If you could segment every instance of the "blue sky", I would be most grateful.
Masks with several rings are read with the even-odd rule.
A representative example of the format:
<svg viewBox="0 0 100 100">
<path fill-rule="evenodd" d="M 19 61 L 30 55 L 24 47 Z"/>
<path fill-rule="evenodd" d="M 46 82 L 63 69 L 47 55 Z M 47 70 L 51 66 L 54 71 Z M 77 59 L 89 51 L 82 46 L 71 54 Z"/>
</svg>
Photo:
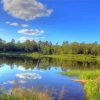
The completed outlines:
<svg viewBox="0 0 100 100">
<path fill-rule="evenodd" d="M 27 39 L 33 40 L 31 39 L 33 39 L 37 41 L 39 40 L 46 41 L 51 41 L 54 43 L 58 42 L 59 43 L 64 42 L 62 41 L 67 41 L 71 42 L 75 41 L 80 42 L 91 42 L 98 41 L 100 44 L 100 1 L 98 0 L 27 0 L 27 2 L 24 1 L 26 0 L 2 0 L 2 3 L 0 3 L 0 38 L 5 39 L 3 40 L 10 41 L 13 37 L 15 40 L 19 40 L 21 41 Z"/>
</svg>

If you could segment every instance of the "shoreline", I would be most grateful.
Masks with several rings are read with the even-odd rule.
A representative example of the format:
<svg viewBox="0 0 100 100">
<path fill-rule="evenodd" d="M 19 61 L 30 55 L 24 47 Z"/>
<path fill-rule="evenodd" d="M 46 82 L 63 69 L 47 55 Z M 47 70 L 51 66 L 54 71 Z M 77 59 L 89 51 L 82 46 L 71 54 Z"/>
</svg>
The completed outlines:
<svg viewBox="0 0 100 100">
<path fill-rule="evenodd" d="M 36 52 L 32 53 L 28 53 L 14 52 L 7 52 L 3 53 L 0 53 L 0 56 L 4 56 L 15 57 L 24 57 L 37 58 L 37 59 L 40 58 L 46 57 L 44 58 L 48 57 L 46 58 L 52 58 L 59 59 L 68 60 L 81 61 L 100 61 L 100 57 L 99 56 L 87 55 L 78 54 L 76 55 L 72 54 L 68 54 L 56 55 L 58 54 L 54 55 L 55 54 L 51 55 L 44 55 Z"/>
</svg>

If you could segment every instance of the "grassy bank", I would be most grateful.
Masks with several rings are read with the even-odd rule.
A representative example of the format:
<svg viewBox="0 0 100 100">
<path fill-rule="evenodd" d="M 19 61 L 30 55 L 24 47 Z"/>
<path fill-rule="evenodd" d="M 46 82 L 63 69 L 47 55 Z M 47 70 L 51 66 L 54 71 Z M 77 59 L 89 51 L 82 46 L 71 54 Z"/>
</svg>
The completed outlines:
<svg viewBox="0 0 100 100">
<path fill-rule="evenodd" d="M 54 58 L 68 60 L 81 61 L 85 61 L 98 60 L 99 62 L 100 58 L 99 56 L 87 55 L 79 55 L 81 54 L 77 55 L 70 54 L 62 55 L 64 54 L 60 55 L 44 55 L 36 52 L 34 53 L 27 53 L 15 52 L 17 53 L 13 52 L 9 52 L 7 53 L 0 53 L 0 55 L 4 56 L 17 57 L 25 57 L 38 58 L 46 57 L 50 58 Z"/>
<path fill-rule="evenodd" d="M 78 55 L 71 54 L 68 54 L 64 55 L 45 55 L 45 57 L 55 58 L 68 60 L 81 61 L 86 61 L 97 60 L 97 57 L 92 55 L 86 55 L 76 54 Z"/>
<path fill-rule="evenodd" d="M 80 80 L 86 80 L 86 83 L 84 85 L 84 89 L 86 92 L 86 96 L 87 100 L 100 100 L 100 78 L 98 78 L 100 75 L 100 70 L 71 70 L 73 71 L 66 72 L 62 72 L 63 75 L 74 76 L 76 76 L 80 78 Z"/>
<path fill-rule="evenodd" d="M 43 55 L 36 52 L 34 53 L 28 53 L 16 52 L 17 53 L 11 52 L 7 52 L 5 53 L 0 53 L 0 56 L 4 56 L 13 57 L 25 57 L 38 58 L 42 57 Z"/>
<path fill-rule="evenodd" d="M 97 80 L 92 80 L 94 81 L 90 80 L 84 85 L 84 89 L 86 92 L 86 96 L 87 100 L 100 100 L 100 79 L 99 81 Z"/>
<path fill-rule="evenodd" d="M 96 70 L 98 69 L 94 70 L 74 70 L 67 72 L 62 72 L 63 75 L 74 76 L 76 76 L 83 80 L 95 80 L 100 74 L 100 69 Z"/>
</svg>

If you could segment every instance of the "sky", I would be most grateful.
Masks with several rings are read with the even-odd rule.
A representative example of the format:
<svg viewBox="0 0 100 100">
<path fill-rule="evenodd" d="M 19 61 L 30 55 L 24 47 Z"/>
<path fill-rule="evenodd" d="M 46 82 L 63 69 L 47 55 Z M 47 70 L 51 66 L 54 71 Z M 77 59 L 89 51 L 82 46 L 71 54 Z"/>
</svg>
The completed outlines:
<svg viewBox="0 0 100 100">
<path fill-rule="evenodd" d="M 64 41 L 75 42 L 73 41 L 80 42 L 84 42 L 91 43 L 97 41 L 99 44 L 100 42 L 100 0 L 0 0 L 0 38 L 1 38 L 7 41 L 11 41 L 12 38 L 16 40 L 16 41 L 20 41 L 22 42 L 26 40 L 33 40 L 40 41 L 38 40 L 45 41 L 50 41 L 54 43 L 61 43 Z"/>
</svg>

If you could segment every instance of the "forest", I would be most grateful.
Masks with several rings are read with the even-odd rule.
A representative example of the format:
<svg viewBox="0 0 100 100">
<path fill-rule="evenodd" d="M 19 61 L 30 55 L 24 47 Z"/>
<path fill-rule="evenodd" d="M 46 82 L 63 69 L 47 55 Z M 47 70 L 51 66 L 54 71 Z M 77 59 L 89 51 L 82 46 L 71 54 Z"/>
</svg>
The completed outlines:
<svg viewBox="0 0 100 100">
<path fill-rule="evenodd" d="M 37 52 L 45 55 L 58 54 L 81 54 L 88 55 L 92 55 L 97 56 L 95 55 L 100 55 L 100 44 L 99 44 L 96 42 L 92 43 L 88 43 L 82 42 L 83 43 L 74 42 L 70 43 L 67 41 L 66 41 L 61 44 L 57 44 L 59 43 L 53 44 L 52 42 L 44 41 L 46 42 L 42 41 L 35 42 L 34 40 L 32 41 L 28 40 L 24 42 L 17 42 L 13 39 L 9 42 L 3 41 L 5 40 L 0 39 L 0 52 L 23 52 L 21 53 L 25 52 L 29 53 L 32 52 Z"/>
</svg>

